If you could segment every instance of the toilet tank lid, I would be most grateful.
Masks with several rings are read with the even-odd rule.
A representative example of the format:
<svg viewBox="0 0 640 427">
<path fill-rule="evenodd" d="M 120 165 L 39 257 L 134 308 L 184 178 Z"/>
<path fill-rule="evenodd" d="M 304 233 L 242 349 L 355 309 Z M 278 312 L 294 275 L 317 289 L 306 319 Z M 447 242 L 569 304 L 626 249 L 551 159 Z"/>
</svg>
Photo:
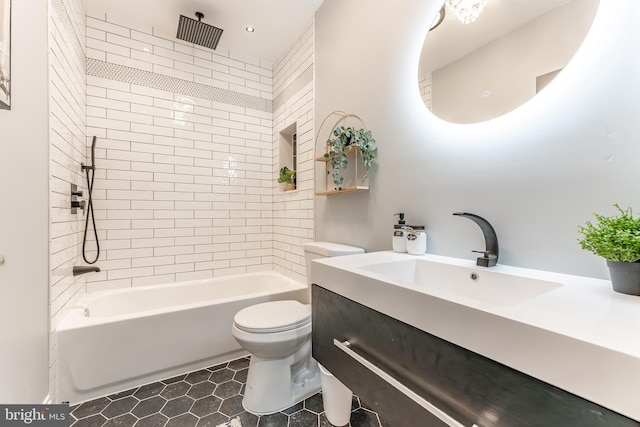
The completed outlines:
<svg viewBox="0 0 640 427">
<path fill-rule="evenodd" d="M 309 252 L 317 254 L 323 256 L 327 257 L 331 257 L 355 254 L 360 254 L 365 252 L 364 249 L 337 243 L 327 242 L 309 242 L 304 245 L 305 252 Z"/>
</svg>

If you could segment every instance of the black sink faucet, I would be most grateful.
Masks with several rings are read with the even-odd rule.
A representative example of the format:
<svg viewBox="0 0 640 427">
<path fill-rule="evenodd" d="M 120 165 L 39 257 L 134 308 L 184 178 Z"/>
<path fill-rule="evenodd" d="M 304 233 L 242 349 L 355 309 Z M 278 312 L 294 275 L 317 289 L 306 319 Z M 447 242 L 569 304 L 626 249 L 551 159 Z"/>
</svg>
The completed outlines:
<svg viewBox="0 0 640 427">
<path fill-rule="evenodd" d="M 499 250 L 497 236 L 495 230 L 487 220 L 477 215 L 463 212 L 456 212 L 452 215 L 465 217 L 475 222 L 481 229 L 485 239 L 486 249 L 483 251 L 471 251 L 483 254 L 483 256 L 477 258 L 477 265 L 480 266 L 487 267 L 496 266 L 499 254 Z"/>
</svg>

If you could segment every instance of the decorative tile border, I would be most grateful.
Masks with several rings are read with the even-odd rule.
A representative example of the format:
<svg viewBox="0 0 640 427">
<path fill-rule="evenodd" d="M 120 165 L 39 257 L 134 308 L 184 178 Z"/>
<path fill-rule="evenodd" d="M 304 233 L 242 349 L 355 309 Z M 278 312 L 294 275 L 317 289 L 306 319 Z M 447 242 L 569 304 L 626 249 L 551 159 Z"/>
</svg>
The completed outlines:
<svg viewBox="0 0 640 427">
<path fill-rule="evenodd" d="M 67 33 L 67 34 L 72 35 L 74 34 L 73 26 L 70 19 L 66 9 L 65 8 L 62 0 L 53 0 L 51 3 L 56 13 Z"/>
<path fill-rule="evenodd" d="M 303 72 L 278 95 L 275 98 L 273 102 L 273 110 L 276 111 L 282 106 L 295 94 L 301 90 L 302 88 L 313 80 L 313 66 L 310 66 Z"/>
<path fill-rule="evenodd" d="M 76 52 L 80 52 L 82 56 L 86 56 L 84 45 L 85 45 L 84 41 L 85 35 L 83 31 L 79 34 L 78 32 L 81 31 L 80 26 L 84 29 L 84 22 L 79 22 L 75 27 L 70 15 L 74 11 L 68 9 L 72 7 L 71 0 L 66 1 L 68 7 L 65 6 L 65 2 L 62 0 L 52 0 L 51 5 L 64 29 L 69 41 L 75 45 L 73 47 Z"/>
<path fill-rule="evenodd" d="M 156 89 L 168 91 L 237 106 L 270 113 L 272 112 L 272 101 L 270 100 L 207 85 L 147 71 L 93 59 L 87 57 L 87 75 L 109 79 Z"/>
</svg>

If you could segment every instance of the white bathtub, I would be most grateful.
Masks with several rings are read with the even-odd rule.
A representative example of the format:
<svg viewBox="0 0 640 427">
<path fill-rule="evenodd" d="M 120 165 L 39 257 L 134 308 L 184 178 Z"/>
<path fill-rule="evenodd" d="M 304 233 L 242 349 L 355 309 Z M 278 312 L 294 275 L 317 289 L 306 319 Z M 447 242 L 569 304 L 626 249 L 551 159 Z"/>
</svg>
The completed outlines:
<svg viewBox="0 0 640 427">
<path fill-rule="evenodd" d="M 83 296 L 77 305 L 64 318 L 57 329 L 58 366 L 57 372 L 58 400 L 76 403 L 227 361 L 246 354 L 231 335 L 232 318 L 239 309 L 258 303 L 275 300 L 292 299 L 308 303 L 308 291 L 306 286 L 275 272 L 264 272 L 179 283 L 89 293 Z"/>
</svg>

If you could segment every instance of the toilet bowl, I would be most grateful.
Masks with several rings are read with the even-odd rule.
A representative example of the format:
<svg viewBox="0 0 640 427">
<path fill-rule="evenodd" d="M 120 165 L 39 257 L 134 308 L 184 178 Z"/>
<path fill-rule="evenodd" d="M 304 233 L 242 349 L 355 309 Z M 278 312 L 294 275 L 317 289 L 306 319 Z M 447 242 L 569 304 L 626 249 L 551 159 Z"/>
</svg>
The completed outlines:
<svg viewBox="0 0 640 427">
<path fill-rule="evenodd" d="M 294 300 L 268 302 L 251 306 L 241 310 L 235 315 L 232 330 L 233 336 L 244 349 L 251 353 L 251 357 L 243 400 L 243 405 L 246 410 L 257 415 L 271 414 L 287 408 L 317 393 L 321 388 L 321 377 L 318 364 L 311 356 L 311 306 Z M 307 264 L 307 277 L 309 278 L 311 260 L 326 257 L 364 253 L 363 249 L 339 244 L 323 242 L 313 242 L 305 245 L 305 256 Z"/>
<path fill-rule="evenodd" d="M 285 300 L 259 304 L 245 308 L 235 315 L 232 330 L 233 337 L 251 354 L 250 364 L 243 401 L 245 410 L 258 415 L 270 414 L 287 408 L 319 391 L 320 387 L 320 377 L 317 364 L 311 357 L 311 307 L 292 300 Z"/>
</svg>

